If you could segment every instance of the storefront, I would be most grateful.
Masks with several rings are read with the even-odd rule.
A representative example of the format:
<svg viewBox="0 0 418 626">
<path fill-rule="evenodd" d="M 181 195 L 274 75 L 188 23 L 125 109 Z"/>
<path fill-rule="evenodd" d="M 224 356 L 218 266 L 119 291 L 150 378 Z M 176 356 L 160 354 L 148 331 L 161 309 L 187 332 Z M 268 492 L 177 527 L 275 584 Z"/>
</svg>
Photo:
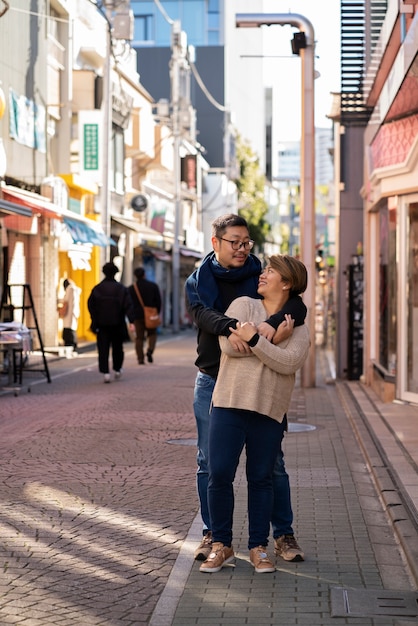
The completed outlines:
<svg viewBox="0 0 418 626">
<path fill-rule="evenodd" d="M 367 163 L 372 167 L 365 177 L 371 182 L 363 191 L 367 207 L 365 229 L 365 283 L 366 289 L 365 358 L 367 382 L 372 385 L 383 401 L 399 400 L 418 404 L 418 175 L 418 114 L 381 127 L 370 148 L 371 157 Z"/>
<path fill-rule="evenodd" d="M 94 276 L 90 270 L 98 266 L 100 246 L 107 245 L 107 239 L 100 224 L 79 214 L 61 208 L 41 195 L 3 184 L 2 190 L 3 200 L 25 210 L 26 214 L 10 214 L 3 218 L 3 227 L 7 236 L 7 259 L 4 271 L 8 284 L 30 284 L 44 345 L 48 347 L 56 347 L 60 341 L 60 330 L 57 311 L 57 303 L 64 278 L 71 278 L 82 290 L 81 312 L 78 333 L 80 338 L 87 338 L 90 321 L 87 309 L 87 299 L 94 282 Z"/>
</svg>

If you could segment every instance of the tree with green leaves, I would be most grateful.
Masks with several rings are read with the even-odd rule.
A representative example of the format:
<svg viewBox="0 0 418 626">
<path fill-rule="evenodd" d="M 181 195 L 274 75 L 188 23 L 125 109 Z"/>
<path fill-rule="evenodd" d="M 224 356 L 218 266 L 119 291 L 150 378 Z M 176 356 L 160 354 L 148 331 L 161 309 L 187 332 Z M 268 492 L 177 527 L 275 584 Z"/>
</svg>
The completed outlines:
<svg viewBox="0 0 418 626">
<path fill-rule="evenodd" d="M 265 177 L 260 170 L 259 160 L 249 144 L 245 142 L 238 135 L 236 146 L 240 175 L 235 181 L 238 191 L 238 213 L 245 218 L 248 223 L 251 235 L 254 240 L 257 247 L 262 248 L 264 242 L 270 230 L 270 226 L 265 218 L 268 211 L 268 207 L 265 197 Z"/>
</svg>

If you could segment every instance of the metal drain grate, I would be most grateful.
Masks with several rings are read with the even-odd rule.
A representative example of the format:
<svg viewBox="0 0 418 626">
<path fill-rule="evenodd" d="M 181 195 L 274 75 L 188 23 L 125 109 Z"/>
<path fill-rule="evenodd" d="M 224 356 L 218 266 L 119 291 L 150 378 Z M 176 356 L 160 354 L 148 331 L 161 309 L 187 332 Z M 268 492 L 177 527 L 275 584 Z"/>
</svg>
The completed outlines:
<svg viewBox="0 0 418 626">
<path fill-rule="evenodd" d="M 331 590 L 331 617 L 360 617 L 379 616 L 418 617 L 418 592 L 404 591 L 376 590 L 333 588 Z"/>
</svg>

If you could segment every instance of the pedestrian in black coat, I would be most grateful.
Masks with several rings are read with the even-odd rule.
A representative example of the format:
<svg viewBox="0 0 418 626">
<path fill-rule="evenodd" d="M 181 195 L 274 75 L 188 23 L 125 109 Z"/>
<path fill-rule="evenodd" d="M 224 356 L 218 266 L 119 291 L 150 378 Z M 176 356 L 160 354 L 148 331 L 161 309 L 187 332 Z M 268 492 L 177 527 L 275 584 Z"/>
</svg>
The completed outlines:
<svg viewBox="0 0 418 626">
<path fill-rule="evenodd" d="M 93 288 L 88 299 L 88 308 L 92 319 L 91 329 L 97 336 L 98 361 L 99 371 L 104 375 L 104 383 L 110 382 L 109 365 L 110 348 L 112 348 L 112 362 L 116 380 L 121 377 L 124 357 L 123 343 L 127 335 L 127 318 L 132 325 L 134 318 L 133 304 L 128 289 L 114 278 L 119 269 L 113 262 L 107 262 L 102 268 L 105 278 Z"/>
<path fill-rule="evenodd" d="M 147 346 L 146 355 L 149 363 L 153 363 L 153 355 L 157 341 L 157 329 L 147 329 L 145 325 L 144 312 L 143 308 L 136 294 L 135 285 L 129 286 L 129 292 L 133 302 L 134 310 L 134 321 L 136 337 L 135 341 L 135 345 L 138 362 L 138 364 L 144 364 L 144 342 L 147 341 Z M 159 288 L 156 283 L 145 278 L 145 272 L 143 267 L 139 267 L 134 270 L 134 274 L 136 279 L 136 286 L 142 298 L 144 305 L 155 307 L 160 314 L 161 308 L 161 296 Z"/>
</svg>

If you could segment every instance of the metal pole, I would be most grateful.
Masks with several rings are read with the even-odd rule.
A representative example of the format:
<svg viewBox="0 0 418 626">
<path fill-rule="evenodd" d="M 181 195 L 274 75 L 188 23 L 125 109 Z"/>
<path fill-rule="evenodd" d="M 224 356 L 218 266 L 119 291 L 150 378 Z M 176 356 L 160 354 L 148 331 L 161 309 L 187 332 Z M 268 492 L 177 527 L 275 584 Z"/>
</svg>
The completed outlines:
<svg viewBox="0 0 418 626">
<path fill-rule="evenodd" d="M 311 339 L 311 347 L 308 358 L 302 369 L 302 377 L 301 382 L 303 387 L 315 387 L 316 381 L 315 336 L 315 153 L 314 120 L 314 32 L 312 24 L 301 14 L 236 14 L 236 27 L 259 27 L 263 25 L 290 25 L 296 27 L 306 35 L 307 48 L 301 49 L 302 73 L 302 130 L 301 153 L 301 257 L 307 269 L 309 278 L 308 287 L 304 295 L 304 301 L 308 309 L 307 322 Z"/>
<path fill-rule="evenodd" d="M 315 234 L 316 227 L 315 220 L 315 140 L 314 117 L 314 39 L 312 31 L 312 37 L 307 40 L 308 47 L 300 50 L 302 63 L 302 133 L 301 156 L 301 178 L 304 183 L 301 187 L 301 245 L 302 259 L 307 268 L 309 278 L 308 287 L 304 295 L 304 300 L 308 310 L 307 323 L 309 328 L 311 340 L 311 346 L 308 357 L 302 369 L 302 387 L 315 387 L 316 377 L 315 354 L 316 350 L 315 341 Z"/>
<path fill-rule="evenodd" d="M 103 122 L 102 141 L 103 145 L 102 154 L 102 178 L 101 201 L 101 216 L 103 229 L 108 240 L 110 239 L 111 229 L 110 221 L 111 207 L 111 200 L 109 180 L 110 147 L 112 135 L 112 106 L 111 73 L 112 37 L 112 14 L 113 2 L 106 2 L 106 33 L 107 37 L 106 56 L 103 73 L 103 98 L 102 102 Z M 110 244 L 108 243 L 106 247 L 102 249 L 102 257 L 103 263 L 110 260 Z"/>
<path fill-rule="evenodd" d="M 174 235 L 172 250 L 172 331 L 175 333 L 179 332 L 179 315 L 180 301 L 179 297 L 180 281 L 180 247 L 179 243 L 181 212 L 180 162 L 180 147 L 181 143 L 179 117 L 180 107 L 179 99 L 180 97 L 180 87 L 179 83 L 180 79 L 180 23 L 176 20 L 173 24 L 172 35 L 171 81 L 172 118 L 173 138 L 173 164 L 174 186 L 175 206 Z"/>
</svg>

